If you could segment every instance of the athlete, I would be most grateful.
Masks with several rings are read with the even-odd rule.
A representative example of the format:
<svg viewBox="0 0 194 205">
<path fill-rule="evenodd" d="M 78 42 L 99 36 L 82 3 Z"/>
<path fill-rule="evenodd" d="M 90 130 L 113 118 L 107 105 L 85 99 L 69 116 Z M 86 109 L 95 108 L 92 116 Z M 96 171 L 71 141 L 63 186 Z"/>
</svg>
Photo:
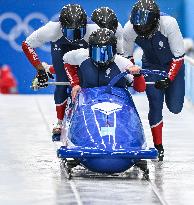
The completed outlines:
<svg viewBox="0 0 194 205">
<path fill-rule="evenodd" d="M 54 67 L 56 75 L 56 82 L 64 82 L 68 81 L 68 79 L 64 67 L 62 57 L 63 59 L 63 55 L 69 51 L 81 48 L 87 48 L 88 46 L 87 42 L 90 34 L 99 27 L 95 24 L 87 24 L 87 16 L 84 10 L 80 5 L 76 4 L 68 4 L 62 8 L 61 13 L 60 11 L 59 21 L 55 22 L 50 21 L 44 26 L 35 31 L 22 43 L 22 47 L 24 52 L 31 64 L 37 69 L 38 87 L 44 87 L 48 86 L 46 83 L 49 78 L 53 78 L 51 74 Z M 60 135 L 66 108 L 68 95 L 67 90 L 67 86 L 56 86 L 54 97 L 55 102 L 56 106 L 57 117 L 58 121 L 53 129 L 53 135 Z M 42 46 L 45 42 L 51 42 L 51 50 L 53 68 L 46 63 L 42 63 L 37 54 L 35 48 Z M 47 72 L 50 70 L 51 72 Z"/>
<path fill-rule="evenodd" d="M 118 19 L 114 11 L 108 7 L 102 7 L 95 9 L 92 14 L 91 19 L 94 23 L 95 23 L 101 28 L 106 28 L 112 30 L 117 38 L 117 54 L 123 54 L 123 30 L 122 26 L 118 21 Z"/>
<path fill-rule="evenodd" d="M 159 153 L 159 161 L 162 161 L 164 156 L 164 150 L 162 142 L 162 138 L 163 118 L 162 114 L 164 99 L 170 112 L 177 114 L 181 112 L 183 106 L 185 93 L 184 70 L 184 49 L 183 38 L 178 25 L 176 19 L 166 14 L 160 13 L 160 10 L 158 6 L 154 1 L 149 0 L 139 0 L 133 7 L 131 13 L 130 20 L 125 24 L 123 36 L 124 40 L 123 44 L 124 48 L 124 55 L 129 58 L 132 58 L 134 43 L 135 43 L 142 48 L 143 52 L 142 63 L 142 68 L 147 69 L 155 69 L 165 71 L 168 73 L 168 77 L 161 79 L 161 77 L 155 76 L 147 76 L 145 81 L 156 81 L 155 86 L 147 86 L 146 92 L 149 102 L 149 112 L 148 117 L 155 147 Z"/>
<path fill-rule="evenodd" d="M 72 97 L 74 101 L 77 94 L 81 88 L 90 88 L 102 86 L 106 86 L 116 75 L 127 70 L 132 74 L 136 75 L 140 72 L 140 67 L 134 66 L 132 62 L 128 59 L 116 54 L 117 52 L 117 39 L 113 31 L 103 28 L 92 33 L 89 39 L 89 49 L 80 49 L 69 52 L 64 55 L 63 59 L 65 64 L 70 66 L 65 66 L 68 75 L 72 86 Z M 134 77 L 134 86 L 137 91 L 142 92 L 145 90 L 145 81 L 143 75 L 137 76 L 139 77 Z M 121 79 L 116 85 L 117 87 L 121 87 L 125 88 L 127 80 L 133 81 L 133 76 L 129 74 L 126 78 Z M 73 69 L 72 66 L 78 66 L 77 69 Z"/>
</svg>

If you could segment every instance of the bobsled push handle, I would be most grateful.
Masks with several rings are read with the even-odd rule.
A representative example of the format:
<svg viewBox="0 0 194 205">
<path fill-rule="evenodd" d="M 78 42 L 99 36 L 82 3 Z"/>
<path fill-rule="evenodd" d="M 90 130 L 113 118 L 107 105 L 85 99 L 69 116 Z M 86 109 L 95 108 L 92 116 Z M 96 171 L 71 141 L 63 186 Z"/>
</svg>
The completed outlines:
<svg viewBox="0 0 194 205">
<path fill-rule="evenodd" d="M 107 87 L 105 91 L 105 92 L 110 93 L 111 93 L 111 88 L 122 78 L 128 74 L 130 73 L 128 71 L 124 71 L 126 72 L 123 72 L 114 77 L 110 82 Z M 159 75 L 165 77 L 169 76 L 168 75 L 165 71 L 155 70 L 141 69 L 140 72 L 140 74 L 147 75 L 151 75 L 149 74 L 155 75 Z"/>
<path fill-rule="evenodd" d="M 66 86 L 70 86 L 70 82 L 61 82 L 49 81 L 51 82 L 47 82 L 44 84 L 57 86 L 61 85 Z M 38 85 L 39 81 L 38 83 L 38 78 L 35 78 L 32 82 L 32 86 L 29 87 L 31 88 L 35 91 L 39 90 L 41 88 L 46 88 L 44 87 L 39 87 Z"/>
<path fill-rule="evenodd" d="M 165 71 L 155 70 L 141 69 L 140 72 L 140 74 L 147 75 L 151 75 L 149 74 L 162 76 L 164 77 L 168 77 L 168 75 Z"/>
</svg>

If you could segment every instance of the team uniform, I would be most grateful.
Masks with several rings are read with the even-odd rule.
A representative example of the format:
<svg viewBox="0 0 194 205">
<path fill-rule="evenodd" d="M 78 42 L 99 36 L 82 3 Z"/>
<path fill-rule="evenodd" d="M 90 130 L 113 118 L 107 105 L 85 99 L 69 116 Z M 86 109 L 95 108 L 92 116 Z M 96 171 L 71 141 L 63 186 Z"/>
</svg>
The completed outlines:
<svg viewBox="0 0 194 205">
<path fill-rule="evenodd" d="M 44 26 L 33 32 L 26 40 L 23 44 L 23 49 L 27 55 L 32 65 L 36 66 L 36 65 L 40 64 L 40 61 L 34 49 L 35 48 L 42 46 L 44 43 L 51 42 L 51 51 L 53 67 L 54 67 L 56 75 L 56 81 L 59 82 L 64 82 L 68 81 L 68 79 L 64 68 L 63 61 L 62 59 L 64 54 L 72 50 L 82 48 L 87 48 L 87 41 L 91 33 L 98 28 L 98 26 L 94 24 L 87 24 L 86 31 L 86 35 L 85 33 L 84 39 L 74 42 L 71 42 L 66 39 L 63 35 L 61 28 L 60 22 L 52 22 L 50 21 Z M 67 87 L 65 86 L 56 86 L 54 97 L 56 106 L 57 114 L 57 118 L 63 120 L 64 115 L 64 111 L 66 107 L 68 94 L 67 93 Z"/>
<path fill-rule="evenodd" d="M 106 69 L 106 70 L 101 69 L 103 70 L 98 69 L 96 65 L 94 64 L 89 56 L 89 52 L 88 49 L 78 49 L 80 50 L 76 50 L 66 53 L 63 58 L 65 64 L 76 65 L 78 66 L 78 73 L 79 79 L 74 75 L 72 75 L 72 70 L 71 68 L 67 70 L 68 75 L 73 77 L 70 77 L 70 83 L 75 86 L 77 84 L 78 84 L 83 88 L 90 88 L 102 86 L 106 86 L 115 76 L 122 72 L 127 71 L 124 69 L 133 65 L 133 64 L 130 60 L 123 57 L 119 55 L 115 55 L 114 63 L 113 61 Z M 126 81 L 132 82 L 133 80 L 133 76 L 129 74 L 126 78 L 121 79 L 116 85 L 118 87 L 126 87 Z"/>
<path fill-rule="evenodd" d="M 114 32 L 115 35 L 117 39 L 117 53 L 119 54 L 123 54 L 123 29 L 122 25 L 118 22 L 118 19 L 114 11 L 108 7 L 101 7 L 94 10 L 91 16 L 91 20 L 101 28 L 106 28 Z"/>
<path fill-rule="evenodd" d="M 123 54 L 124 50 L 123 49 L 123 28 L 121 24 L 119 22 L 118 25 L 117 29 L 115 33 L 115 35 L 117 38 L 117 54 Z"/>
<path fill-rule="evenodd" d="M 25 50 L 29 53 L 29 57 L 30 61 L 34 66 L 40 63 L 40 61 L 34 49 L 41 46 L 47 42 L 51 42 L 51 51 L 53 67 L 54 67 L 56 75 L 56 82 L 64 82 L 68 81 L 66 73 L 64 67 L 62 58 L 64 54 L 72 50 L 75 50 L 81 48 L 87 48 L 88 46 L 87 42 L 89 37 L 91 33 L 99 28 L 96 24 L 93 23 L 87 24 L 86 33 L 84 39 L 74 42 L 70 42 L 62 35 L 61 27 L 59 22 L 49 22 L 44 26 L 32 33 L 26 40 L 23 46 Z M 67 102 L 67 90 L 66 86 L 56 86 L 54 97 L 57 110 L 64 110 L 65 106 Z M 122 27 L 120 23 L 119 25 L 116 34 L 118 38 L 118 53 L 123 53 L 122 46 Z M 58 113 L 58 119 L 63 119 L 63 111 Z"/>
<path fill-rule="evenodd" d="M 130 58 L 133 54 L 133 49 L 135 43 L 142 48 L 143 52 L 142 61 L 142 69 L 160 70 L 168 72 L 168 76 L 169 86 L 165 89 L 160 90 L 155 88 L 154 86 L 147 86 L 146 90 L 147 98 L 148 96 L 150 110 L 149 111 L 148 117 L 152 132 L 153 136 L 154 144 L 157 145 L 162 144 L 162 133 L 163 120 L 162 113 L 164 98 L 168 108 L 171 112 L 176 114 L 181 112 L 183 106 L 184 100 L 185 91 L 184 70 L 184 51 L 183 38 L 176 20 L 172 17 L 165 14 L 160 14 L 159 25 L 156 31 L 153 36 L 146 38 L 137 35 L 131 22 L 129 20 L 126 24 L 124 28 L 124 32 L 123 36 L 124 40 L 123 44 L 124 48 L 124 55 Z M 146 76 L 146 81 L 160 81 L 162 77 L 156 76 Z"/>
</svg>

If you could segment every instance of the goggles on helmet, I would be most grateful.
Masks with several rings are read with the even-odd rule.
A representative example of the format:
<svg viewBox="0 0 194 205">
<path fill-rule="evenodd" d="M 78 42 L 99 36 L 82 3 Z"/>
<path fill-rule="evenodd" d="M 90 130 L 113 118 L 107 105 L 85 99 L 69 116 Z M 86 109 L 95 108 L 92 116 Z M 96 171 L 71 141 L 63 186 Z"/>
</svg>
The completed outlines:
<svg viewBox="0 0 194 205">
<path fill-rule="evenodd" d="M 84 27 L 80 28 L 75 28 L 77 29 L 68 28 L 62 28 L 62 32 L 66 39 L 70 41 L 75 41 L 83 39 L 85 34 L 86 34 L 86 28 Z"/>
<path fill-rule="evenodd" d="M 98 63 L 105 63 L 109 61 L 114 57 L 113 48 L 111 45 L 106 45 L 104 46 L 91 46 L 91 56 L 90 56 L 92 60 Z"/>
</svg>

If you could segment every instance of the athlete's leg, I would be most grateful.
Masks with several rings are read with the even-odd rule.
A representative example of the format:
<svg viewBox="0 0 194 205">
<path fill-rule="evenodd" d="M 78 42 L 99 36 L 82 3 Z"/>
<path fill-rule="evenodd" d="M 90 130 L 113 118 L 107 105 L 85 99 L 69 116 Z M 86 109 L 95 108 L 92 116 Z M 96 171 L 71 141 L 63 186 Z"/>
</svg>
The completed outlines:
<svg viewBox="0 0 194 205">
<path fill-rule="evenodd" d="M 62 124 L 65 113 L 66 108 L 67 104 L 67 100 L 68 96 L 67 91 L 67 86 L 56 86 L 56 88 L 54 94 L 54 101 L 55 99 L 57 117 L 58 121 L 56 125 L 53 129 L 53 133 L 56 134 L 60 134 L 61 132 Z M 56 81 L 59 82 L 64 82 L 68 81 L 68 79 L 66 73 L 64 69 L 63 58 L 64 53 L 63 46 L 59 44 L 59 45 L 55 43 L 51 43 L 51 50 L 53 66 L 54 66 L 56 75 Z"/>
<path fill-rule="evenodd" d="M 162 143 L 162 137 L 163 119 L 162 112 L 163 108 L 164 96 L 164 91 L 156 89 L 153 85 L 148 85 L 146 89 L 146 92 L 149 103 L 149 110 L 148 119 L 150 124 L 153 140 L 154 145 L 157 150 L 158 150 L 159 154 L 159 160 L 163 161 L 163 155 L 164 151 Z M 146 81 L 153 81 L 151 82 L 158 80 L 158 77 L 156 76 L 148 76 L 147 78 L 146 76 Z"/>
<path fill-rule="evenodd" d="M 180 113 L 183 107 L 184 102 L 185 88 L 184 71 L 184 64 L 181 69 L 175 79 L 166 90 L 165 94 L 165 98 L 166 104 L 170 112 L 176 114 Z"/>
</svg>

